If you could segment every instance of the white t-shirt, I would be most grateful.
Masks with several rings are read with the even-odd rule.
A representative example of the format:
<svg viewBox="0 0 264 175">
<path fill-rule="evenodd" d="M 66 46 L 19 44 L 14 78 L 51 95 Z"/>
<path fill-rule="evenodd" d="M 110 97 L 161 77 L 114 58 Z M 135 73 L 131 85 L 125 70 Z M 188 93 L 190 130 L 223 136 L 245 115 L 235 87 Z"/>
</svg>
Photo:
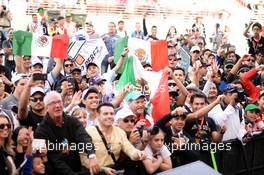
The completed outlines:
<svg viewBox="0 0 264 175">
<path fill-rule="evenodd" d="M 163 159 L 167 159 L 166 158 L 170 157 L 171 154 L 167 147 L 166 147 L 164 144 L 158 154 L 160 154 Z M 152 160 L 154 156 L 153 156 L 154 154 L 149 144 L 144 148 L 146 149 L 144 149 L 147 159 L 148 159 Z"/>
</svg>

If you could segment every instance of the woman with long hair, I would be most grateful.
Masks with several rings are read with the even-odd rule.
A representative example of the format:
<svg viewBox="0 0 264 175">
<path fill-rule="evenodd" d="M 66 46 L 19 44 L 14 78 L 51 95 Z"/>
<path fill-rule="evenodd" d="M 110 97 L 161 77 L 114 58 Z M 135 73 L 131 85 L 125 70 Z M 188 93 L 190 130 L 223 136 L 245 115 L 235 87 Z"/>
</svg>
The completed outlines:
<svg viewBox="0 0 264 175">
<path fill-rule="evenodd" d="M 11 124 L 8 118 L 8 117 L 3 114 L 0 114 L 0 166 L 0 174 L 3 175 L 14 175 L 16 172 L 16 168 L 14 163 L 13 158 L 15 154 L 12 148 L 12 135 Z"/>
<path fill-rule="evenodd" d="M 166 36 L 166 40 L 169 41 L 173 42 L 174 43 L 178 42 L 177 41 L 177 31 L 175 27 L 173 26 L 171 26 L 168 31 Z"/>
</svg>

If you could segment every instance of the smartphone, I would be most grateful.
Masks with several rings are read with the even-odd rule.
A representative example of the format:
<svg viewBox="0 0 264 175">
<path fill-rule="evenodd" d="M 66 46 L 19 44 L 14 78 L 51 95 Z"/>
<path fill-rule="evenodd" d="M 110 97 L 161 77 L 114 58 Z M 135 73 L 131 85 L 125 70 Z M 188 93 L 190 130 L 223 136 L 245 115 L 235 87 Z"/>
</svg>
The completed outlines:
<svg viewBox="0 0 264 175">
<path fill-rule="evenodd" d="M 47 80 L 47 74 L 38 73 L 34 73 L 36 74 L 33 74 L 33 79 L 34 81 L 39 80 L 45 80 L 43 81 Z"/>
</svg>

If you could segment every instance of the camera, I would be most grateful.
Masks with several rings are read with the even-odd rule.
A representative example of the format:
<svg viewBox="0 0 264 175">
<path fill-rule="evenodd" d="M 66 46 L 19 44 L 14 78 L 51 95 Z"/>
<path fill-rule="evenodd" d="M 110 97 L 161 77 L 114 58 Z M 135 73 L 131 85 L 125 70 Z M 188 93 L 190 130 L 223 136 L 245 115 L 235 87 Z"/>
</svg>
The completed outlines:
<svg viewBox="0 0 264 175">
<path fill-rule="evenodd" d="M 33 79 L 34 81 L 41 80 L 45 80 L 43 81 L 47 80 L 47 74 L 38 73 L 34 73 L 36 74 L 33 74 Z"/>
<path fill-rule="evenodd" d="M 247 104 L 247 98 L 245 92 L 243 88 L 236 88 L 236 90 L 238 94 L 238 99 L 237 97 L 236 102 L 241 102 L 239 103 L 243 102 L 246 102 Z"/>
<path fill-rule="evenodd" d="M 139 132 L 141 138 L 143 136 L 143 132 L 144 130 L 151 134 L 151 135 L 155 135 L 158 134 L 159 130 L 159 127 L 155 125 L 156 126 L 146 128 L 144 125 L 140 125 L 142 126 L 137 127 L 137 131 Z"/>
</svg>

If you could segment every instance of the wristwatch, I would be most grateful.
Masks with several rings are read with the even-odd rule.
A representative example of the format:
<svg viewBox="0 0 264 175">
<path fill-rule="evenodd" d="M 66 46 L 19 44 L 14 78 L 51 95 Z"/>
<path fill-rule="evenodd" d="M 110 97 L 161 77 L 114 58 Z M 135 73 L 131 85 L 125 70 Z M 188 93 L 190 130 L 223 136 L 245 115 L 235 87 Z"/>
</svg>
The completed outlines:
<svg viewBox="0 0 264 175">
<path fill-rule="evenodd" d="M 87 157 L 90 159 L 93 159 L 97 156 L 95 154 L 91 154 Z"/>
</svg>

